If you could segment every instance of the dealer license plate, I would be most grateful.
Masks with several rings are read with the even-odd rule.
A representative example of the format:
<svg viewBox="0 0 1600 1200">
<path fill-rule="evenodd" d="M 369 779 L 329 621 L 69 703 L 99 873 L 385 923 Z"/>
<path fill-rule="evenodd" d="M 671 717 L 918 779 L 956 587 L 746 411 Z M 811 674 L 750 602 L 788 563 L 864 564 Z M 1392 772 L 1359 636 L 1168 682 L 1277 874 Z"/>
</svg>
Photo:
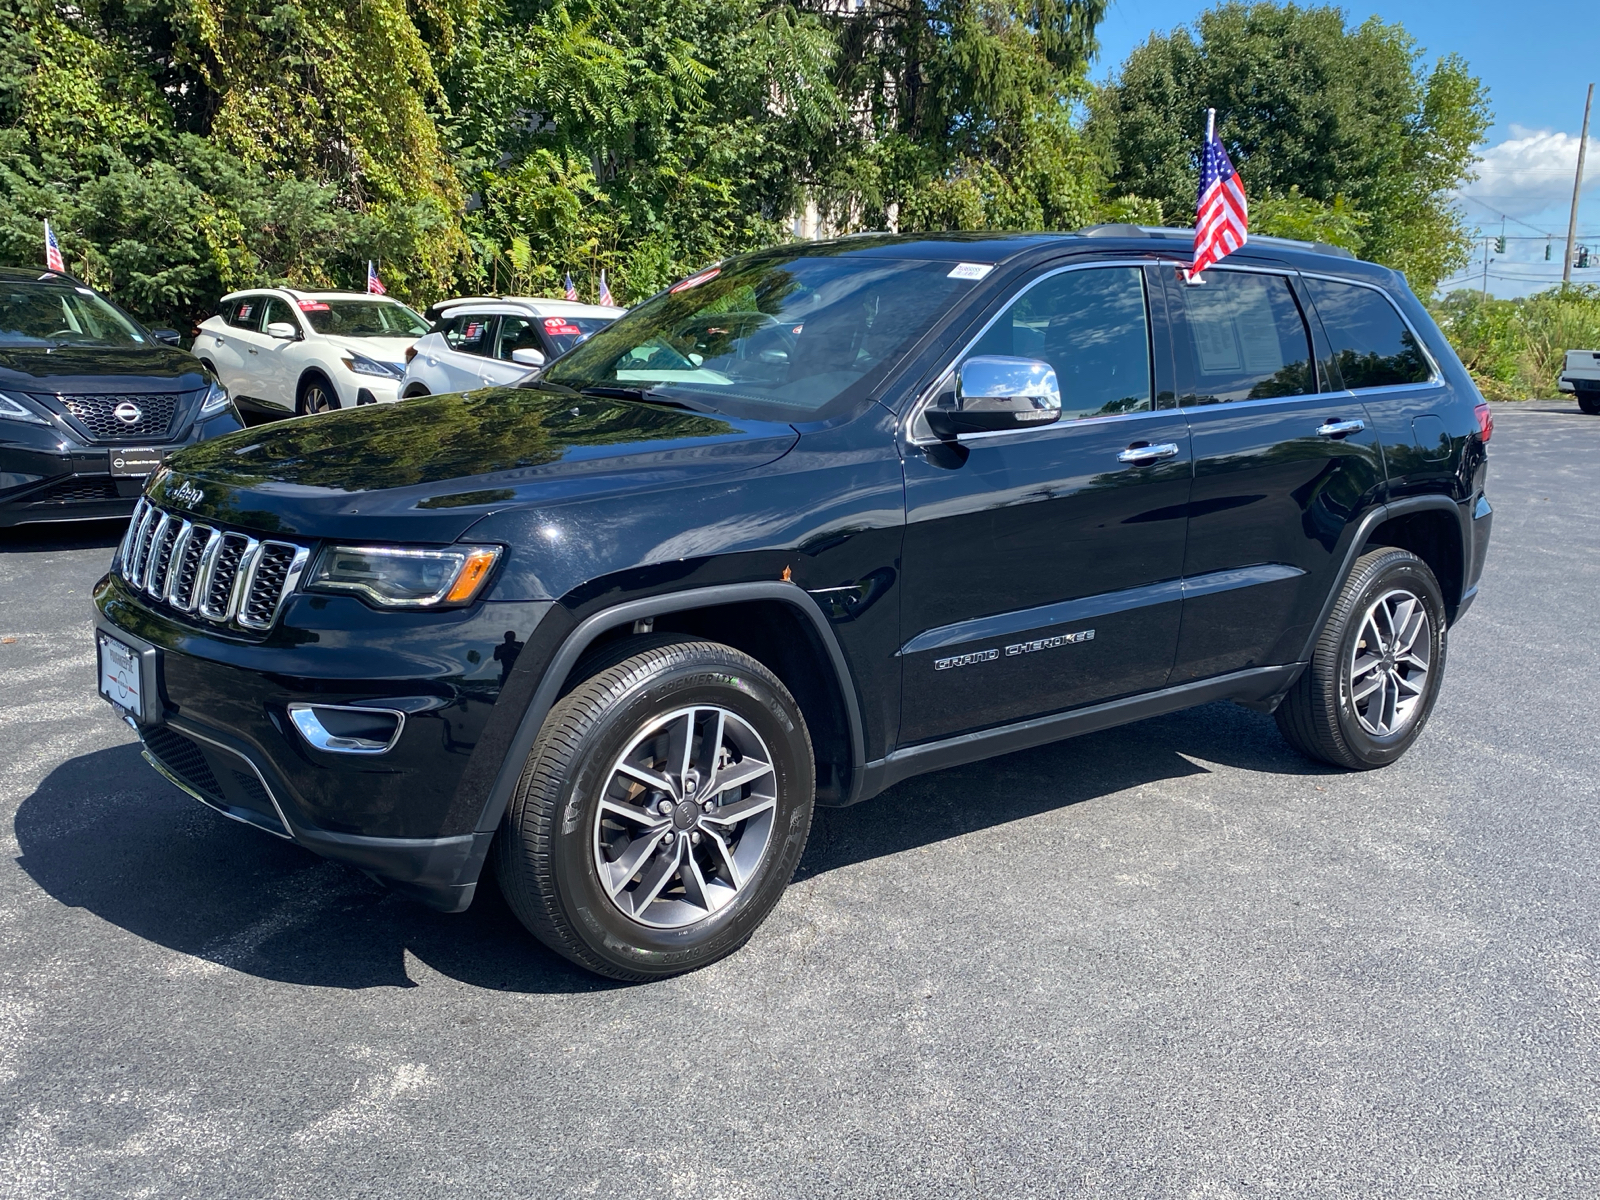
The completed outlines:
<svg viewBox="0 0 1600 1200">
<path fill-rule="evenodd" d="M 99 691 L 112 703 L 126 710 L 137 718 L 143 719 L 141 679 L 139 654 L 131 648 L 101 632 L 98 639 L 99 649 Z"/>
<path fill-rule="evenodd" d="M 115 476 L 146 476 L 161 465 L 165 456 L 162 451 L 146 448 L 114 448 L 109 453 L 111 473 Z"/>
</svg>

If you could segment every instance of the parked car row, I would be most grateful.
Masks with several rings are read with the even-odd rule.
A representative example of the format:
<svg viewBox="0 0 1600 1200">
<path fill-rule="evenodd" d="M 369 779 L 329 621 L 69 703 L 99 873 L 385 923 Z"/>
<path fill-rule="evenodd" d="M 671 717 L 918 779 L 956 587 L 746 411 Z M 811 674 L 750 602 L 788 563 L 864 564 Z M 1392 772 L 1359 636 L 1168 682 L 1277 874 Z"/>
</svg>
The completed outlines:
<svg viewBox="0 0 1600 1200">
<path fill-rule="evenodd" d="M 0 526 L 129 514 L 148 477 L 175 449 L 240 429 L 249 420 L 301 416 L 419 396 L 526 382 L 548 364 L 621 314 L 621 309 L 529 298 L 467 297 L 433 306 L 433 322 L 386 296 L 283 288 L 248 289 L 222 297 L 216 314 L 199 324 L 191 353 L 180 349 L 177 331 L 146 329 L 111 301 L 61 272 L 0 268 Z"/>
</svg>

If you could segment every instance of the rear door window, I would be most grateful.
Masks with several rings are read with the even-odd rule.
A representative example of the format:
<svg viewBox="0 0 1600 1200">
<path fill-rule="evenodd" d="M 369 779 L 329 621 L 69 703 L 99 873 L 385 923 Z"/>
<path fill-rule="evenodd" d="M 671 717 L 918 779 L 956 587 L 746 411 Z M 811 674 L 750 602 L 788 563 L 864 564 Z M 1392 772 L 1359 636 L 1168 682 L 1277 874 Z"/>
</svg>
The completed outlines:
<svg viewBox="0 0 1600 1200">
<path fill-rule="evenodd" d="M 1431 366 L 1414 336 L 1389 299 L 1377 289 L 1314 277 L 1303 280 L 1325 332 L 1332 352 L 1332 364 L 1346 388 L 1354 389 L 1393 386 L 1428 381 L 1432 374 Z"/>
<path fill-rule="evenodd" d="M 1055 369 L 1061 394 L 1063 420 L 1151 410 L 1153 403 L 1149 329 L 1142 271 L 1132 267 L 1107 267 L 1066 271 L 1044 279 L 1013 302 L 981 337 L 968 356 L 995 355 L 1046 361 Z"/>
<path fill-rule="evenodd" d="M 227 315 L 227 322 L 230 326 L 245 330 L 258 331 L 261 327 L 261 317 L 266 298 L 261 296 L 247 296 L 234 301 Z"/>
<path fill-rule="evenodd" d="M 1180 321 L 1178 333 L 1180 362 L 1186 355 L 1189 372 L 1181 403 L 1188 405 L 1202 405 L 1311 394 L 1318 390 L 1308 331 L 1287 278 L 1277 275 L 1219 269 L 1205 272 L 1204 283 L 1176 287 L 1185 319 Z"/>
<path fill-rule="evenodd" d="M 479 356 L 487 356 L 490 350 L 492 329 L 496 319 L 491 315 L 462 314 L 451 318 L 441 331 L 449 348 L 458 353 Z"/>
</svg>

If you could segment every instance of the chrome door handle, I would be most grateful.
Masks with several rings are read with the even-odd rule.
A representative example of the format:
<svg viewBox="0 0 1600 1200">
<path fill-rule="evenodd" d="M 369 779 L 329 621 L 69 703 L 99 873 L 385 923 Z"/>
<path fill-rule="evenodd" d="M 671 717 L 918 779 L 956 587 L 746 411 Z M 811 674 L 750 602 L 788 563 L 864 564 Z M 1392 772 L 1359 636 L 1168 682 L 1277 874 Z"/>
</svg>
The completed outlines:
<svg viewBox="0 0 1600 1200">
<path fill-rule="evenodd" d="M 1328 420 L 1315 431 L 1320 436 L 1332 438 L 1339 438 L 1347 435 L 1364 431 L 1365 427 L 1364 421 L 1359 419 L 1349 420 Z"/>
<path fill-rule="evenodd" d="M 1160 444 L 1129 447 L 1118 454 L 1118 461 L 1128 464 L 1142 465 L 1176 457 L 1180 452 L 1180 447 L 1173 443 Z"/>
</svg>

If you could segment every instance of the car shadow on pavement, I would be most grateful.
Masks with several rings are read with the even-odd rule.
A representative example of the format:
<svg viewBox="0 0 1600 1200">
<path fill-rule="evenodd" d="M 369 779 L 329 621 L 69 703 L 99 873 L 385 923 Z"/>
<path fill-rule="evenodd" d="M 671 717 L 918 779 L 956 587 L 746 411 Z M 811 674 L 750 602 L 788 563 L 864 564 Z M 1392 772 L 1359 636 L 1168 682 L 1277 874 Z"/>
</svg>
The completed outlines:
<svg viewBox="0 0 1600 1200">
<path fill-rule="evenodd" d="M 357 871 L 227 819 L 179 792 L 147 767 L 133 743 L 77 757 L 58 766 L 20 806 L 14 822 L 22 867 L 50 896 L 176 953 L 168 971 L 199 975 L 222 967 L 291 984 L 354 989 L 415 986 L 417 965 L 472 987 L 531 993 L 589 992 L 620 986 L 571 965 L 526 934 L 488 879 L 467 914 L 445 916 L 398 897 Z M 1279 775 L 1321 772 L 1288 750 L 1268 718 L 1228 705 L 1214 705 L 907 781 L 861 807 L 819 810 L 798 877 L 806 877 L 1106 796 L 1146 783 L 1205 773 L 1185 755 Z"/>
</svg>

